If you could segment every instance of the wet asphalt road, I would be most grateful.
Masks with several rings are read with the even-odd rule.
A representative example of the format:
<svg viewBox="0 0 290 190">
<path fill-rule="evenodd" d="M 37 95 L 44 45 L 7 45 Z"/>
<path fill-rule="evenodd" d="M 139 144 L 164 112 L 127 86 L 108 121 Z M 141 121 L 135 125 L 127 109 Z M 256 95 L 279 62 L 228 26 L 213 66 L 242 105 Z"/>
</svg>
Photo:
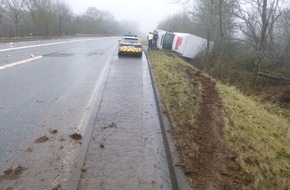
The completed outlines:
<svg viewBox="0 0 290 190">
<path fill-rule="evenodd" d="M 72 41 L 62 40 L 60 44 L 44 45 L 52 42 L 32 42 L 14 43 L 14 49 L 6 48 L 7 44 L 0 44 L 0 66 L 25 59 L 31 56 L 43 56 L 42 58 L 20 65 L 2 70 L 0 72 L 0 172 L 8 168 L 23 167 L 24 173 L 16 180 L 0 180 L 0 188 L 27 189 L 50 189 L 54 188 L 65 189 L 72 189 L 74 184 L 80 189 L 170 189 L 169 177 L 155 103 L 146 58 L 125 57 L 117 58 L 117 38 L 96 38 L 94 39 L 80 39 Z M 68 137 L 75 132 L 80 133 L 85 138 L 81 140 L 75 140 Z M 46 137 L 44 142 L 38 143 L 34 141 L 40 137 Z M 82 179 L 78 181 L 78 173 L 83 170 Z M 22 50 L 17 47 L 31 46 Z"/>
<path fill-rule="evenodd" d="M 32 141 L 47 128 L 55 128 L 60 131 L 70 131 L 77 127 L 85 110 L 93 90 L 105 64 L 115 51 L 116 43 L 117 39 L 97 39 L 95 40 L 83 41 L 72 43 L 47 46 L 0 52 L 1 62 L 9 55 L 9 59 L 16 61 L 22 60 L 26 57 L 28 58 L 31 53 L 44 56 L 44 58 L 28 63 L 0 71 L 0 129 L 1 133 L 0 142 L 0 169 L 2 170 L 7 160 L 10 160 L 10 156 L 21 151 L 23 147 Z M 26 45 L 25 46 L 29 45 L 29 41 Z"/>
</svg>

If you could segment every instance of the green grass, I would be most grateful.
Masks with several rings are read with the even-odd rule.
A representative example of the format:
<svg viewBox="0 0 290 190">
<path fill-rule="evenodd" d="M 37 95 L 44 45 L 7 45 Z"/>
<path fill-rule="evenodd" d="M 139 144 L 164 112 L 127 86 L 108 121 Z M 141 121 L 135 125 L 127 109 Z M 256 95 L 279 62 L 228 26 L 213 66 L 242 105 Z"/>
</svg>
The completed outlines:
<svg viewBox="0 0 290 190">
<path fill-rule="evenodd" d="M 172 133 L 175 138 L 177 150 L 178 150 L 180 155 L 185 155 L 181 158 L 183 163 L 189 162 L 196 152 L 191 149 L 197 150 L 197 146 L 193 143 L 192 138 L 192 133 L 194 133 L 194 128 L 192 128 L 195 122 L 195 116 L 198 111 L 198 107 L 200 100 L 201 102 L 202 90 L 201 85 L 199 81 L 193 81 L 194 86 L 187 81 L 193 80 L 188 76 L 187 72 L 196 72 L 195 68 L 188 64 L 177 56 L 173 54 L 159 51 L 154 51 L 150 53 L 150 58 L 153 64 L 153 69 L 156 77 L 157 83 L 158 88 L 162 97 L 164 106 L 166 107 L 167 115 L 170 121 L 172 128 Z"/>
<path fill-rule="evenodd" d="M 198 110 L 198 104 L 202 93 L 201 84 L 197 80 L 195 88 L 192 88 L 191 84 L 187 81 L 191 80 L 187 74 L 186 75 L 186 70 L 196 70 L 190 65 L 173 54 L 169 53 L 159 52 L 153 51 L 150 57 L 153 64 L 154 73 L 157 75 L 158 86 L 166 107 L 169 108 L 173 108 L 166 111 L 172 116 L 178 117 L 180 122 L 185 125 L 193 125 L 195 121 L 194 117 L 192 117 Z M 191 111 L 185 115 L 184 112 L 189 110 Z M 170 56 L 167 55 L 170 54 Z"/>
<path fill-rule="evenodd" d="M 224 131 L 224 138 L 226 143 L 231 150 L 237 154 L 237 160 L 242 168 L 254 178 L 253 189 L 273 189 L 286 190 L 290 189 L 290 122 L 283 115 L 281 110 L 274 106 L 265 105 L 249 97 L 246 97 L 235 88 L 218 83 L 217 87 L 222 98 L 224 119 L 225 126 Z M 159 51 L 155 51 L 150 53 L 150 58 L 153 65 L 153 69 L 157 80 L 157 85 L 161 95 L 163 102 L 167 110 L 167 114 L 171 123 L 177 149 L 182 163 L 190 163 L 190 159 L 196 152 L 196 146 L 192 141 L 195 119 L 202 94 L 202 86 L 199 81 L 195 81 L 195 86 L 190 85 L 193 79 L 186 73 L 191 72 L 197 72 L 195 68 L 174 54 Z"/>
<path fill-rule="evenodd" d="M 280 114 L 278 116 L 279 111 L 276 109 L 275 113 L 268 112 L 269 106 L 263 104 L 243 95 L 235 88 L 219 84 L 218 87 L 223 101 L 225 121 L 225 139 L 231 149 L 238 154 L 238 159 L 242 167 L 255 178 L 254 189 L 290 189 L 290 122 Z"/>
</svg>

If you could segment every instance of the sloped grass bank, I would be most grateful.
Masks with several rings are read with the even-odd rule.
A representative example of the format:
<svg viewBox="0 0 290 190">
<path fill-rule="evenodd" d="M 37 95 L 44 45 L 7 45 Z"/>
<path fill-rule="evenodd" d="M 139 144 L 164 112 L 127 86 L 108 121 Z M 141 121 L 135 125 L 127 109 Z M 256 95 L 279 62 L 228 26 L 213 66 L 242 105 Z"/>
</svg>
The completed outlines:
<svg viewBox="0 0 290 190">
<path fill-rule="evenodd" d="M 194 86 L 188 81 L 194 80 L 189 77 L 186 73 L 189 69 L 193 73 L 197 71 L 190 65 L 186 63 L 181 59 L 173 54 L 159 51 L 155 51 L 150 53 L 150 58 L 152 62 L 153 69 L 156 77 L 158 89 L 159 89 L 164 105 L 166 109 L 166 113 L 169 118 L 172 128 L 172 132 L 175 137 L 181 136 L 184 138 L 175 138 L 176 142 L 176 147 L 182 152 L 180 153 L 188 155 L 192 154 L 192 149 L 197 149 L 194 143 L 188 144 L 188 139 L 192 139 L 192 133 L 194 133 L 194 129 L 192 127 L 196 121 L 195 121 L 198 110 L 198 106 L 201 100 L 202 93 L 202 89 L 200 81 L 192 81 Z M 180 126 L 185 126 L 182 128 L 178 127 Z"/>
<path fill-rule="evenodd" d="M 282 116 L 278 115 L 280 112 L 274 107 L 272 111 L 268 111 L 269 106 L 253 100 L 250 98 L 243 95 L 235 88 L 219 84 L 218 86 L 223 102 L 224 110 L 225 132 L 225 139 L 231 149 L 237 153 L 239 162 L 243 168 L 254 176 L 254 189 L 277 189 L 281 190 L 286 189 L 290 189 L 290 122 Z M 276 113 L 271 113 L 274 109 Z"/>
<path fill-rule="evenodd" d="M 290 189 L 290 122 L 285 118 L 277 114 L 262 104 L 242 95 L 237 89 L 220 84 L 216 84 L 222 101 L 222 105 L 224 125 L 224 139 L 226 144 L 229 148 L 236 156 L 232 158 L 238 163 L 242 170 L 251 176 L 250 184 L 243 185 L 243 189 L 278 189 L 285 190 Z M 172 133 L 175 140 L 177 150 L 181 161 L 180 165 L 186 174 L 192 172 L 189 166 L 199 153 L 199 147 L 194 142 L 194 138 L 196 131 L 196 122 L 203 96 L 203 88 L 201 82 L 194 78 L 194 73 L 199 72 L 192 66 L 173 54 L 159 51 L 155 51 L 150 54 L 151 60 L 158 87 L 172 127 Z M 190 183 L 194 186 L 196 182 L 192 175 L 187 175 Z"/>
</svg>

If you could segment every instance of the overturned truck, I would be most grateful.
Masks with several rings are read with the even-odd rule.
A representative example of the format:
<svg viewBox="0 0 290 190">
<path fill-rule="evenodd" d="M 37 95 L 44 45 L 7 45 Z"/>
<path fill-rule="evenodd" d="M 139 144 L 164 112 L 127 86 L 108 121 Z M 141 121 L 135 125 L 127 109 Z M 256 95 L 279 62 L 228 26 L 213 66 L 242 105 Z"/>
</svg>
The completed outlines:
<svg viewBox="0 0 290 190">
<path fill-rule="evenodd" d="M 158 34 L 157 47 L 159 49 L 170 50 L 175 52 L 181 56 L 187 58 L 194 58 L 199 55 L 206 50 L 207 46 L 207 40 L 203 38 L 187 33 L 174 33 L 161 30 L 157 30 Z M 209 43 L 210 51 L 213 46 L 214 43 L 210 41 Z"/>
</svg>

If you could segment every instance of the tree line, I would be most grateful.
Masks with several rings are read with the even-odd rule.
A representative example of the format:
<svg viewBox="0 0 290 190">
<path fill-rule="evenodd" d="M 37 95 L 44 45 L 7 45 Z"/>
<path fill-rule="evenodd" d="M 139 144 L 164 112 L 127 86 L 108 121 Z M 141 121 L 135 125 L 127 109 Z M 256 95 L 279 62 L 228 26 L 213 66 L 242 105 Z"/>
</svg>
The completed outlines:
<svg viewBox="0 0 290 190">
<path fill-rule="evenodd" d="M 195 63 L 210 74 L 227 81 L 241 85 L 241 83 L 253 89 L 255 88 L 260 75 L 267 73 L 286 77 L 290 77 L 290 3 L 286 0 L 172 0 L 176 3 L 183 3 L 186 5 L 183 11 L 177 14 L 170 16 L 159 23 L 158 28 L 165 30 L 172 30 L 178 32 L 187 32 L 204 38 L 208 41 L 215 41 L 214 47 L 210 52 L 209 45 L 205 55 Z"/>
<path fill-rule="evenodd" d="M 63 0 L 0 0 L 0 37 L 9 37 L 32 36 L 57 36 L 81 34 L 106 34 L 110 35 L 127 33 L 128 31 L 133 32 L 138 32 L 136 24 L 129 21 L 123 22 L 125 25 L 115 19 L 111 12 L 100 10 L 95 7 L 88 8 L 83 14 L 79 15 L 74 14 L 69 5 Z"/>
</svg>

